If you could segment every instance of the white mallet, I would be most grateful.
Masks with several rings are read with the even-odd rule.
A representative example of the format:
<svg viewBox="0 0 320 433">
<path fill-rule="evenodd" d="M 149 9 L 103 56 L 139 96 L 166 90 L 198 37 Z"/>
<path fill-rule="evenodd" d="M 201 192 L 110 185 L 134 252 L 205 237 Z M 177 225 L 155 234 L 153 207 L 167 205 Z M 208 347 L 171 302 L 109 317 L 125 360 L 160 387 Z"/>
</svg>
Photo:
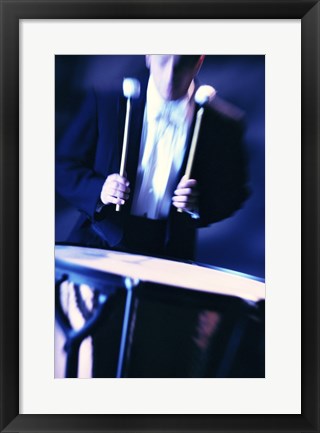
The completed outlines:
<svg viewBox="0 0 320 433">
<path fill-rule="evenodd" d="M 204 105 L 209 102 L 213 100 L 216 94 L 216 90 L 211 86 L 207 85 L 204 85 L 199 87 L 195 94 L 194 98 L 196 103 L 200 106 L 197 112 L 196 120 L 193 134 L 186 168 L 185 175 L 186 178 L 189 179 L 191 175 L 194 158 L 196 151 L 201 124 L 202 118 L 204 111 Z M 178 212 L 183 212 L 183 210 L 178 207 Z"/>
<path fill-rule="evenodd" d="M 135 99 L 139 98 L 140 94 L 140 83 L 137 79 L 131 78 L 125 78 L 123 81 L 123 94 L 127 99 L 126 112 L 123 142 L 120 167 L 119 175 L 124 176 L 126 164 L 128 144 L 129 131 L 131 112 L 131 99 Z M 116 211 L 120 211 L 120 206 L 118 203 L 116 206 Z"/>
</svg>

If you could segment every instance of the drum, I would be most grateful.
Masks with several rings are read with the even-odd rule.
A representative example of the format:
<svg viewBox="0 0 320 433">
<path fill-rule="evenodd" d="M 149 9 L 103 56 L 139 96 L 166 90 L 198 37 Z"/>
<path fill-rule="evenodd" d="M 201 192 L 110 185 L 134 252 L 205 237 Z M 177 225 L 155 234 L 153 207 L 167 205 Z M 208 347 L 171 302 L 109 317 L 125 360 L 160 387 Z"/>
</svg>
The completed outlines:
<svg viewBox="0 0 320 433">
<path fill-rule="evenodd" d="M 66 337 L 65 349 L 67 354 L 66 377 L 77 377 L 80 344 L 90 335 L 92 343 L 91 368 L 93 377 L 160 378 L 223 377 L 264 377 L 265 364 L 264 359 L 264 310 L 265 286 L 263 282 L 248 276 L 224 270 L 171 260 L 113 251 L 61 245 L 56 247 L 55 253 L 56 265 L 56 318 Z M 80 326 L 70 312 L 64 294 L 66 287 L 72 292 L 75 306 L 73 316 L 81 316 Z"/>
</svg>

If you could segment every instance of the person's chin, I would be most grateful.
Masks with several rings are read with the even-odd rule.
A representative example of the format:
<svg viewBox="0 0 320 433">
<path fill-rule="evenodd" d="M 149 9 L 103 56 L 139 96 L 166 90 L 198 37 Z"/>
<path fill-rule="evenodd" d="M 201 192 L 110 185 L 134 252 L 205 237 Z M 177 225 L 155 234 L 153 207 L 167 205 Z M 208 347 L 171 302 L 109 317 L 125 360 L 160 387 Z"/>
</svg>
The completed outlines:
<svg viewBox="0 0 320 433">
<path fill-rule="evenodd" d="M 161 96 L 165 101 L 171 101 L 173 99 L 172 96 L 171 92 L 163 92 L 162 91 Z"/>
<path fill-rule="evenodd" d="M 174 101 L 180 99 L 181 96 L 178 93 L 174 92 L 167 92 L 162 95 L 162 96 L 164 100 L 169 101 Z"/>
</svg>

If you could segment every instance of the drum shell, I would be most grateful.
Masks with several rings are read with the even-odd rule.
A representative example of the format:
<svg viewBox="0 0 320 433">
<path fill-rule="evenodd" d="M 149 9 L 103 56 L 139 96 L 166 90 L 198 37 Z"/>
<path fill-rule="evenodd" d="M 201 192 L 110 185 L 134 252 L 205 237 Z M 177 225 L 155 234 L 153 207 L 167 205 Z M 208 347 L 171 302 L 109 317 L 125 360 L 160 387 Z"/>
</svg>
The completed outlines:
<svg viewBox="0 0 320 433">
<path fill-rule="evenodd" d="M 180 378 L 245 377 L 264 377 L 265 372 L 264 353 L 264 302 L 258 305 L 239 298 L 205 293 L 151 283 L 141 283 L 134 291 L 131 308 L 128 333 L 125 348 L 125 355 L 122 376 L 129 378 Z M 110 365 L 115 366 L 114 346 L 120 347 L 115 335 L 119 336 L 119 329 L 121 325 L 121 309 L 124 304 L 123 295 L 118 295 L 113 307 L 114 312 L 106 320 L 94 338 L 93 376 L 98 377 L 109 377 L 114 370 L 110 369 Z M 111 328 L 115 331 L 112 338 Z"/>
</svg>

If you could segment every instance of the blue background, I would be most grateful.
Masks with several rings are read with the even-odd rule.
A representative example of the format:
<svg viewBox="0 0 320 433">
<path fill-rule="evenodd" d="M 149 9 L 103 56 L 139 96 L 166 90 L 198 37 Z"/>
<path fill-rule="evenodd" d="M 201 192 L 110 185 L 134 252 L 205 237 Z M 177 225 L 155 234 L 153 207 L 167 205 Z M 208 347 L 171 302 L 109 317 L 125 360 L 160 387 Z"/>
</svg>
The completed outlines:
<svg viewBox="0 0 320 433">
<path fill-rule="evenodd" d="M 264 278 L 265 274 L 265 57 L 260 55 L 249 56 L 245 55 L 206 56 L 199 77 L 201 83 L 212 85 L 221 97 L 241 108 L 246 113 L 247 125 L 245 137 L 245 144 L 249 158 L 249 184 L 251 195 L 242 208 L 233 216 L 225 220 L 198 231 L 196 258 L 198 262 L 204 263 Z M 145 67 L 144 56 L 55 56 L 55 105 L 56 142 L 70 122 L 79 105 L 83 93 L 93 85 L 107 89 L 110 82 L 117 78 L 127 76 L 134 77 Z M 56 193 L 56 241 L 65 241 L 76 220 L 80 214 L 70 206 Z"/>
</svg>

